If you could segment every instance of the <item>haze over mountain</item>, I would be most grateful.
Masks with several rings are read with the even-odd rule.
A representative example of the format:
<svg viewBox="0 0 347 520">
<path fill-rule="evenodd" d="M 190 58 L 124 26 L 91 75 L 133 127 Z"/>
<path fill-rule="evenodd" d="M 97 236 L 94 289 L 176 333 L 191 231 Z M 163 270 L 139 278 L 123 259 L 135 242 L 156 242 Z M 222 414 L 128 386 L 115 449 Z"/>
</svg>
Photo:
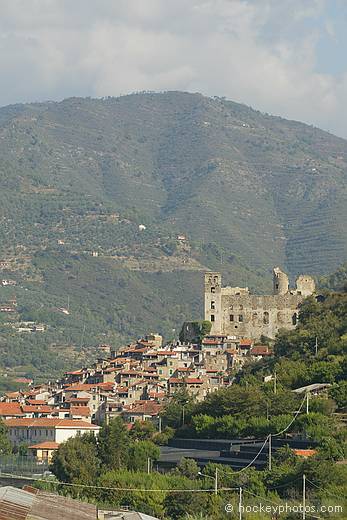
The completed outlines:
<svg viewBox="0 0 347 520">
<path fill-rule="evenodd" d="M 223 99 L 179 92 L 141 93 L 116 98 L 96 99 L 71 98 L 59 103 L 51 102 L 10 106 L 0 109 L 0 152 L 1 206 L 0 251 L 5 264 L 2 274 L 16 276 L 21 285 L 16 291 L 22 317 L 31 317 L 50 323 L 53 336 L 61 325 L 66 342 L 66 322 L 52 323 L 50 310 L 64 304 L 70 295 L 76 314 L 70 320 L 70 339 L 75 342 L 84 323 L 89 331 L 82 341 L 100 339 L 101 329 L 106 339 L 121 341 L 146 330 L 161 328 L 167 334 L 184 319 L 200 315 L 201 275 L 206 268 L 222 270 L 224 281 L 262 291 L 270 289 L 272 266 L 278 264 L 293 276 L 299 273 L 322 274 L 332 271 L 347 258 L 346 205 L 347 141 L 307 125 L 260 113 L 248 107 Z"/>
</svg>

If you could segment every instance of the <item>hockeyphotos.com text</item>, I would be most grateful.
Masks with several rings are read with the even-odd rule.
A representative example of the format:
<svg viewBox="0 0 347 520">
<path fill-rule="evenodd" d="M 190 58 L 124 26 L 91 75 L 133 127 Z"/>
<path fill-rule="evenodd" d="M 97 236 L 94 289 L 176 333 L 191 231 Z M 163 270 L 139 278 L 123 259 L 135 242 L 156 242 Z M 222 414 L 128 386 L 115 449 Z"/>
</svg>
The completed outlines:
<svg viewBox="0 0 347 520">
<path fill-rule="evenodd" d="M 228 513 L 233 513 L 235 512 L 245 514 L 250 513 L 257 514 L 271 514 L 275 517 L 282 514 L 295 513 L 303 513 L 304 509 L 304 504 L 299 504 L 295 505 L 286 503 L 284 504 L 273 505 L 260 503 L 249 505 L 234 505 L 228 502 L 225 506 L 225 511 Z M 305 505 L 305 513 L 309 514 L 320 513 L 341 514 L 343 511 L 343 505 L 322 505 L 318 507 L 311 505 Z"/>
</svg>

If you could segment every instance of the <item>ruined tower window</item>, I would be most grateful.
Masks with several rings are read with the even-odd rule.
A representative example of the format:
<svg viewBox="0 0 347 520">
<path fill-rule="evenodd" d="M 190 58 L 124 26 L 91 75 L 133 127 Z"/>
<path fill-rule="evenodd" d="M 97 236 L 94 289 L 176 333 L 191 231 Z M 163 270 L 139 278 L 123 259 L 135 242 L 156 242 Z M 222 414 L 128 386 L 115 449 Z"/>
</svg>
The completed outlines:
<svg viewBox="0 0 347 520">
<path fill-rule="evenodd" d="M 211 293 L 215 293 L 215 287 L 211 287 Z"/>
<path fill-rule="evenodd" d="M 243 316 L 241 313 L 239 316 L 239 322 L 243 322 Z"/>
<path fill-rule="evenodd" d="M 231 323 L 232 322 L 234 321 L 234 315 L 232 314 L 230 314 L 229 318 Z"/>
<path fill-rule="evenodd" d="M 292 324 L 295 325 L 296 325 L 298 320 L 297 313 L 294 313 L 292 317 Z"/>
<path fill-rule="evenodd" d="M 210 318 L 210 321 L 213 322 L 215 321 L 215 315 L 212 314 Z"/>
<path fill-rule="evenodd" d="M 265 310 L 263 317 L 263 323 L 265 324 L 269 324 L 269 313 L 266 311 Z"/>
<path fill-rule="evenodd" d="M 211 309 L 214 310 L 215 308 L 215 301 L 211 301 Z"/>
</svg>

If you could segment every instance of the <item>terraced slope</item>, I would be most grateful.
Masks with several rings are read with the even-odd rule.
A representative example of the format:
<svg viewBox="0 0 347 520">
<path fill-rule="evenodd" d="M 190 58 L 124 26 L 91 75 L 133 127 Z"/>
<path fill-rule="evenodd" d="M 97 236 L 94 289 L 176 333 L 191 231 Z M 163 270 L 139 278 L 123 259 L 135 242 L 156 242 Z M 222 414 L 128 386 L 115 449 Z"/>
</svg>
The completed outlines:
<svg viewBox="0 0 347 520">
<path fill-rule="evenodd" d="M 64 280 L 74 279 L 72 298 L 78 318 L 74 326 L 79 335 L 87 314 L 90 327 L 89 341 L 99 341 L 100 332 L 118 342 L 148 329 L 161 327 L 167 335 L 177 328 L 183 315 L 195 316 L 200 313 L 201 272 L 207 268 L 222 270 L 225 281 L 264 291 L 271 287 L 271 267 L 278 263 L 293 276 L 301 272 L 323 274 L 333 270 L 347 258 L 346 205 L 347 142 L 320 130 L 300 123 L 269 116 L 224 99 L 210 99 L 197 94 L 169 92 L 161 94 L 144 93 L 100 100 L 72 98 L 65 101 L 13 106 L 0 109 L 0 252 L 3 260 L 2 275 L 16 277 L 20 283 L 15 292 L 24 317 L 38 313 L 37 304 L 26 297 L 34 291 L 32 300 L 53 298 L 55 306 L 63 305 L 70 290 Z M 123 280 L 128 290 L 119 291 L 99 273 L 106 267 L 109 280 Z M 81 283 L 75 271 L 77 265 L 89 275 Z M 90 292 L 96 288 L 108 301 L 96 300 Z M 60 337 L 66 342 L 76 336 L 64 329 Z M 53 318 L 46 317 L 55 337 L 57 326 Z M 109 307 L 114 309 L 114 320 L 109 318 Z M 179 279 L 182 291 L 175 291 Z M 56 276 L 60 271 L 62 284 Z"/>
</svg>

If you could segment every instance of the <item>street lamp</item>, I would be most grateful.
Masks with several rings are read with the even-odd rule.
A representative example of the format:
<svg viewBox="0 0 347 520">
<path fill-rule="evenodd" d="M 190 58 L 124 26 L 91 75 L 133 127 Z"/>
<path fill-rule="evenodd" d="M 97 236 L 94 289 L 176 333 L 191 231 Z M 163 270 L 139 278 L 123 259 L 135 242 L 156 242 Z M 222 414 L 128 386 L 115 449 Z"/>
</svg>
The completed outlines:
<svg viewBox="0 0 347 520">
<path fill-rule="evenodd" d="M 218 470 L 216 467 L 215 471 L 215 475 L 214 477 L 203 473 L 199 471 L 198 474 L 200 476 L 207 477 L 205 478 L 210 478 L 214 480 L 214 492 L 216 496 L 218 492 Z"/>
</svg>

